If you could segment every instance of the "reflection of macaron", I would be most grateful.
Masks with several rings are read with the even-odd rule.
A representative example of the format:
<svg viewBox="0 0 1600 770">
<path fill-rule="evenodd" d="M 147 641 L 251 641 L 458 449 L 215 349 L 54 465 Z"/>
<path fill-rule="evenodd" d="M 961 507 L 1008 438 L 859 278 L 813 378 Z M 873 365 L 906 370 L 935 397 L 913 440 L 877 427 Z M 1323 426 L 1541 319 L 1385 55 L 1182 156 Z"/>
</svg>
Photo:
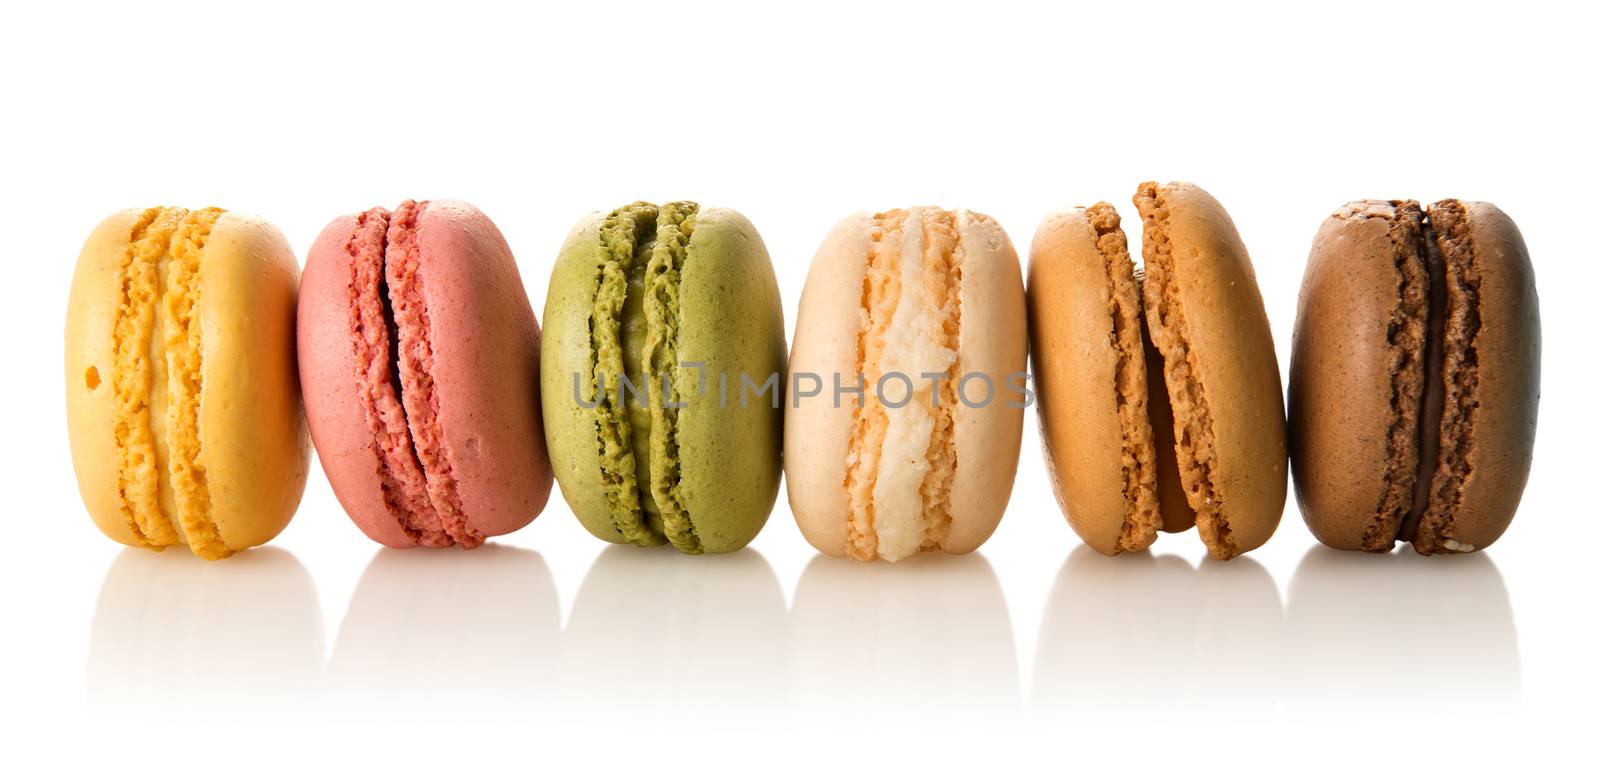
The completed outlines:
<svg viewBox="0 0 1600 770">
<path fill-rule="evenodd" d="M 361 713 L 364 719 L 384 721 L 413 719 L 424 713 L 447 713 L 462 723 L 485 724 L 512 713 L 526 715 L 552 700 L 549 694 L 562 665 L 559 654 L 560 610 L 556 586 L 544 559 L 536 552 L 492 542 L 471 552 L 377 549 L 352 592 L 327 665 L 325 699 L 332 713 Z"/>
<path fill-rule="evenodd" d="M 788 641 L 784 591 L 770 565 L 756 548 L 713 557 L 687 568 L 674 551 L 609 546 L 598 554 L 575 592 L 562 637 L 559 692 L 545 697 L 558 703 L 562 718 L 582 723 L 628 724 L 629 738 L 682 739 L 683 716 L 692 714 L 696 724 L 714 724 L 724 736 L 770 729 L 773 703 L 784 701 L 783 657 Z M 641 643 L 667 654 L 640 655 Z"/>
<path fill-rule="evenodd" d="M 961 730 L 971 734 L 994 734 L 1017 725 L 1022 717 L 1015 639 L 1006 597 L 994 569 L 981 553 L 965 558 L 933 554 L 902 563 L 863 565 L 817 555 L 804 568 L 794 587 L 788 630 L 789 700 L 798 713 L 809 714 L 818 734 L 838 735 L 865 730 L 878 737 L 893 735 L 894 715 L 914 715 L 919 731 Z"/>
<path fill-rule="evenodd" d="M 1176 554 L 1140 552 L 1116 559 L 1105 559 L 1086 547 L 1075 547 L 1059 569 L 1040 620 L 1029 711 L 1051 720 L 1083 717 L 1098 720 L 1142 719 L 1153 713 L 1184 714 L 1201 722 L 1239 724 L 1243 720 L 1271 719 L 1277 710 L 1282 661 L 1290 655 L 1283 645 L 1283 607 L 1271 572 L 1247 555 L 1226 564 L 1208 559 L 1195 566 Z"/>
<path fill-rule="evenodd" d="M 1354 713 L 1375 724 L 1395 724 L 1426 713 L 1429 720 L 1520 718 L 1522 678 L 1517 622 L 1506 584 L 1490 555 L 1461 559 L 1425 559 L 1403 550 L 1376 556 L 1313 546 L 1304 554 L 1287 587 L 1285 679 L 1283 717 L 1325 724 L 1349 720 Z"/>
<path fill-rule="evenodd" d="M 685 553 L 736 551 L 751 541 L 767 520 L 778 488 L 785 348 L 781 301 L 769 256 L 753 225 L 737 212 L 680 202 L 657 205 L 640 202 L 585 218 L 572 230 L 554 267 L 547 296 L 543 361 L 543 403 L 549 450 L 563 495 L 585 528 L 604 541 L 648 546 L 668 543 Z"/>
<path fill-rule="evenodd" d="M 1532 266 L 1520 233 L 1510 218 L 1491 204 L 1442 200 L 1425 209 L 1415 201 L 1354 201 L 1333 214 L 1317 233 L 1304 277 L 1294 339 L 1289 394 L 1296 495 L 1307 524 L 1320 541 L 1335 548 L 1388 552 L 1398 540 L 1410 541 L 1419 554 L 1474 551 L 1492 544 L 1511 522 L 1529 472 L 1539 397 L 1540 323 Z"/>
<path fill-rule="evenodd" d="M 491 220 L 464 202 L 405 202 L 392 212 L 381 208 L 336 219 L 323 231 L 308 256 L 299 309 L 299 359 L 309 425 L 323 467 L 338 498 L 357 525 L 371 538 L 390 547 L 478 545 L 487 537 L 511 532 L 529 523 L 545 506 L 551 482 L 538 405 L 538 329 L 509 248 Z"/>
<path fill-rule="evenodd" d="M 205 564 L 178 552 L 157 554 L 125 548 L 106 570 L 89 628 L 86 672 L 87 706 L 108 720 L 151 717 L 208 720 L 224 709 L 233 718 L 289 719 L 319 704 L 324 654 L 323 616 L 312 576 L 291 553 L 271 545 L 242 553 L 220 566 Z"/>
<path fill-rule="evenodd" d="M 1143 279 L 1134 268 L 1115 208 L 1104 203 L 1051 216 L 1038 229 L 1030 255 L 1028 301 L 1044 451 L 1058 499 L 1071 525 L 1090 547 L 1107 554 L 1147 548 L 1160 530 L 1180 531 L 1196 523 L 1212 557 L 1226 559 L 1260 546 L 1271 536 L 1281 516 L 1286 490 L 1285 429 L 1279 376 L 1270 330 L 1249 257 L 1228 215 L 1212 197 L 1193 185 L 1144 183 L 1133 200 L 1143 216 Z"/>
<path fill-rule="evenodd" d="M 281 232 L 261 219 L 216 209 L 155 208 L 120 212 L 103 221 L 83 247 L 73 279 L 66 326 L 66 374 L 69 434 L 81 494 L 95 525 L 117 542 L 159 550 L 179 542 L 209 560 L 269 541 L 285 527 L 301 499 L 309 456 L 295 373 L 293 328 L 298 266 Z"/>
<path fill-rule="evenodd" d="M 789 502 L 803 534 L 822 553 L 862 560 L 900 560 L 922 551 L 971 552 L 991 535 L 1005 509 L 1015 474 L 1026 395 L 1027 332 L 1020 267 L 1010 240 L 995 220 L 970 211 L 918 207 L 847 217 L 830 232 L 814 258 L 801 301 L 790 367 L 793 391 L 787 404 L 785 458 Z"/>
</svg>

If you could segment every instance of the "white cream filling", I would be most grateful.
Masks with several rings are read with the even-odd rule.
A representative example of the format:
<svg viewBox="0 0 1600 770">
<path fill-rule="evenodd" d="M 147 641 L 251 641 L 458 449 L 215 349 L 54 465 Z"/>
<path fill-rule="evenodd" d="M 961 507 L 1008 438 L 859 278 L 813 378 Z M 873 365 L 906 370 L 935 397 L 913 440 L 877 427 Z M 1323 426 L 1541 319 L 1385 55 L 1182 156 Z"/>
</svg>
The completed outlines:
<svg viewBox="0 0 1600 770">
<path fill-rule="evenodd" d="M 936 342 L 942 338 L 940 319 L 924 285 L 925 263 L 924 208 L 911 208 L 903 228 L 900 264 L 901 291 L 890 326 L 885 332 L 881 372 L 904 374 L 886 381 L 882 393 L 887 423 L 873 495 L 878 556 L 892 562 L 918 553 L 929 526 L 924 515 L 921 487 L 929 468 L 927 456 L 936 418 L 932 400 L 937 381 L 923 376 L 927 373 L 947 373 L 956 360 L 956 351 Z M 889 405 L 906 399 L 906 380 L 910 381 L 912 400 L 898 409 Z M 879 398 L 876 388 L 866 397 Z"/>
</svg>

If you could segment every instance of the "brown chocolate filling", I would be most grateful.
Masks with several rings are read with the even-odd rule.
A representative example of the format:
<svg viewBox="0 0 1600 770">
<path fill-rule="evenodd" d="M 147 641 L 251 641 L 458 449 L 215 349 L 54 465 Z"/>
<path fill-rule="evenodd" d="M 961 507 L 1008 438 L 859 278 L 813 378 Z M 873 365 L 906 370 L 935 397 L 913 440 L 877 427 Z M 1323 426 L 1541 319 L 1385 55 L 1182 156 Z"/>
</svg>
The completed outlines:
<svg viewBox="0 0 1600 770">
<path fill-rule="evenodd" d="M 1478 369 L 1476 339 L 1480 326 L 1479 303 L 1480 278 L 1465 207 L 1457 200 L 1442 200 L 1430 206 L 1419 238 L 1428 269 L 1429 299 L 1422 408 L 1417 428 L 1417 466 L 1410 507 L 1401 524 L 1397 538 L 1413 543 L 1417 552 L 1427 556 L 1437 550 L 1472 550 L 1455 543 L 1453 520 L 1461 501 L 1461 488 L 1472 472 L 1473 438 L 1472 425 L 1478 402 Z"/>
</svg>

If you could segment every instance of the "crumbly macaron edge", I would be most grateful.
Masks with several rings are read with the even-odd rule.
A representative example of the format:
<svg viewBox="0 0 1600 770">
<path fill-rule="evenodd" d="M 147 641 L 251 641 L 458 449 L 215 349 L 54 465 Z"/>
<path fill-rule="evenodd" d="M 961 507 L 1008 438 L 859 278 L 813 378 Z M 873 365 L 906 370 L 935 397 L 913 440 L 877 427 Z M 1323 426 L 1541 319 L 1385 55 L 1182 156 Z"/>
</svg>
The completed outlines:
<svg viewBox="0 0 1600 770">
<path fill-rule="evenodd" d="M 1144 364 L 1143 337 L 1140 320 L 1143 312 L 1139 286 L 1125 236 L 1120 226 L 1120 217 L 1112 205 L 1102 201 L 1084 210 L 1094 249 L 1101 258 L 1106 278 L 1109 302 L 1107 308 L 1112 330 L 1111 342 L 1117 358 L 1112 375 L 1117 415 L 1122 435 L 1120 454 L 1122 492 L 1126 507 L 1116 546 L 1118 552 L 1144 550 L 1154 541 L 1163 525 L 1156 490 L 1156 463 L 1153 434 L 1147 408 L 1149 392 Z"/>
<path fill-rule="evenodd" d="M 384 504 L 411 542 L 428 547 L 447 547 L 455 542 L 444 529 L 428 496 L 426 478 L 414 445 L 402 399 L 403 388 L 398 371 L 398 339 L 391 327 L 395 322 L 386 278 L 385 261 L 390 211 L 378 207 L 358 215 L 344 247 L 350 261 L 348 312 L 349 333 L 354 349 L 354 376 L 366 426 L 373 439 L 371 443 Z"/>
<path fill-rule="evenodd" d="M 167 286 L 163 296 L 165 332 L 164 347 L 167 377 L 167 408 L 166 425 L 169 475 L 177 508 L 178 520 L 191 551 L 209 560 L 224 558 L 235 551 L 225 542 L 212 516 L 212 503 L 201 453 L 199 422 L 201 403 L 202 323 L 198 316 L 201 270 L 210 233 L 224 211 L 215 207 L 190 211 L 172 240 L 166 272 Z"/>
<path fill-rule="evenodd" d="M 142 212 L 129 232 L 129 241 L 119 265 L 119 305 L 113 329 L 115 414 L 113 426 L 117 451 L 117 497 L 129 529 L 141 546 L 158 550 L 181 540 L 192 552 L 210 561 L 225 558 L 236 551 L 225 542 L 214 520 L 202 451 L 200 428 L 204 323 L 199 317 L 201 277 L 207 240 L 224 211 L 216 207 L 193 210 L 156 206 Z M 164 381 L 157 383 L 153 358 L 160 356 Z M 163 509 L 163 491 L 170 490 L 174 510 Z M 159 406 L 153 394 L 159 383 L 163 397 Z"/>
<path fill-rule="evenodd" d="M 384 256 L 384 270 L 397 337 L 397 365 L 401 384 L 400 394 L 413 447 L 424 473 L 428 497 L 445 532 L 458 544 L 469 549 L 482 544 L 486 536 L 474 526 L 462 507 L 449 446 L 445 438 L 433 363 L 432 327 L 423 272 L 423 256 L 418 236 L 428 203 L 405 200 L 390 214 Z"/>
<path fill-rule="evenodd" d="M 1474 415 L 1479 406 L 1479 382 L 1477 337 L 1481 324 L 1479 301 L 1482 277 L 1473 240 L 1467 208 L 1458 200 L 1448 199 L 1433 203 L 1428 210 L 1429 223 L 1439 251 L 1444 278 L 1445 315 L 1443 325 L 1441 369 L 1439 375 L 1443 388 L 1436 466 L 1428 483 L 1427 502 L 1411 540 L 1414 549 L 1425 556 L 1438 552 L 1471 552 L 1475 546 L 1457 541 L 1453 519 L 1462 502 L 1462 491 L 1473 472 L 1475 458 Z"/>
<path fill-rule="evenodd" d="M 952 363 L 938 384 L 933 429 L 926 452 L 927 471 L 920 490 L 923 501 L 924 539 L 919 551 L 943 551 L 954 521 L 951 501 L 958 459 L 954 436 L 959 400 L 961 322 L 962 318 L 961 287 L 965 260 L 964 219 L 961 211 L 929 210 L 933 217 L 924 219 L 925 239 L 925 259 L 935 265 L 933 280 L 925 285 L 925 296 L 939 321 L 936 344 L 954 351 Z"/>
<path fill-rule="evenodd" d="M 680 383 L 677 349 L 677 336 L 683 309 L 679 301 L 680 287 L 698 206 L 691 202 L 672 202 L 661 206 L 658 213 L 655 243 L 645 268 L 644 305 L 647 331 L 640 364 L 652 391 L 649 399 L 651 422 L 648 488 L 661 514 L 663 534 L 679 552 L 698 554 L 704 550 L 685 502 L 680 484 L 682 467 L 679 455 L 678 410 L 688 397 L 688 390 Z M 669 396 L 674 405 L 665 403 Z"/>
<path fill-rule="evenodd" d="M 156 310 L 163 288 L 160 278 L 170 245 L 187 211 L 180 208 L 155 207 L 144 210 L 129 231 L 128 243 L 119 264 L 119 303 L 113 327 L 114 362 L 111 380 L 115 401 L 113 429 L 116 448 L 116 498 L 130 532 L 141 546 L 158 550 L 180 541 L 178 533 L 161 504 L 160 482 L 155 433 L 164 426 L 158 425 L 150 398 L 155 374 L 150 358 L 156 331 Z"/>
<path fill-rule="evenodd" d="M 1146 318 L 1154 341 L 1165 362 L 1164 374 L 1176 424 L 1179 470 L 1191 510 L 1195 511 L 1197 528 L 1213 559 L 1230 559 L 1242 552 L 1234 541 L 1214 482 L 1215 435 L 1205 388 L 1193 371 L 1195 363 L 1188 335 L 1184 304 L 1175 274 L 1176 265 L 1167 228 L 1171 211 L 1164 186 L 1150 181 L 1140 185 L 1133 200 L 1143 220 L 1143 259 L 1146 271 L 1144 294 Z"/>
<path fill-rule="evenodd" d="M 904 209 L 873 214 L 870 223 L 869 247 L 861 293 L 861 322 L 856 341 L 856 373 L 860 375 L 859 385 L 869 389 L 881 375 L 882 338 L 892 321 L 901 290 L 899 266 L 902 232 L 909 214 Z M 861 561 L 876 560 L 878 549 L 873 493 L 886 423 L 882 417 L 883 405 L 863 392 L 853 410 L 850 437 L 847 445 L 845 485 L 850 506 L 846 520 L 846 556 Z"/>
<path fill-rule="evenodd" d="M 623 399 L 621 381 L 625 371 L 623 340 L 623 308 L 627 299 L 629 274 L 635 261 L 642 227 L 653 227 L 658 211 L 654 204 L 635 202 L 614 210 L 602 220 L 597 235 L 600 244 L 595 293 L 590 302 L 589 342 L 592 392 L 585 395 L 592 402 L 602 481 L 612 524 L 624 541 L 642 546 L 654 546 L 666 542 L 664 534 L 651 530 L 641 502 L 630 424 Z"/>
<path fill-rule="evenodd" d="M 1430 293 L 1426 242 L 1428 230 L 1421 207 L 1415 200 L 1365 200 L 1348 203 L 1333 215 L 1334 220 L 1356 222 L 1375 219 L 1385 222 L 1393 260 L 1392 306 L 1389 312 L 1387 364 L 1390 373 L 1389 422 L 1385 437 L 1383 490 L 1372 519 L 1361 534 L 1361 549 L 1373 552 L 1391 551 L 1412 509 L 1419 471 L 1423 398 L 1427 387 Z"/>
</svg>

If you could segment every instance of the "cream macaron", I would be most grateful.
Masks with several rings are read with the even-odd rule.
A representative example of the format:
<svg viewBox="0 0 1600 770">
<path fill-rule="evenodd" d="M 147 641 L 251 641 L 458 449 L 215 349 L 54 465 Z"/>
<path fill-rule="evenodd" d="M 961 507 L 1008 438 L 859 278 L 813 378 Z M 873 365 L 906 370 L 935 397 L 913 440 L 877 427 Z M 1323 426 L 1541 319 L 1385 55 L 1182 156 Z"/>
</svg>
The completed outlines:
<svg viewBox="0 0 1600 770">
<path fill-rule="evenodd" d="M 805 537 L 823 553 L 865 561 L 897 561 L 924 551 L 971 552 L 989 538 L 1005 510 L 1016 471 L 1024 410 L 1031 399 L 1026 382 L 1027 330 L 1020 264 L 1009 238 L 994 219 L 970 211 L 915 207 L 847 217 L 829 233 L 813 260 L 801 300 L 792 352 L 785 420 L 784 461 L 790 505 Z"/>
</svg>

